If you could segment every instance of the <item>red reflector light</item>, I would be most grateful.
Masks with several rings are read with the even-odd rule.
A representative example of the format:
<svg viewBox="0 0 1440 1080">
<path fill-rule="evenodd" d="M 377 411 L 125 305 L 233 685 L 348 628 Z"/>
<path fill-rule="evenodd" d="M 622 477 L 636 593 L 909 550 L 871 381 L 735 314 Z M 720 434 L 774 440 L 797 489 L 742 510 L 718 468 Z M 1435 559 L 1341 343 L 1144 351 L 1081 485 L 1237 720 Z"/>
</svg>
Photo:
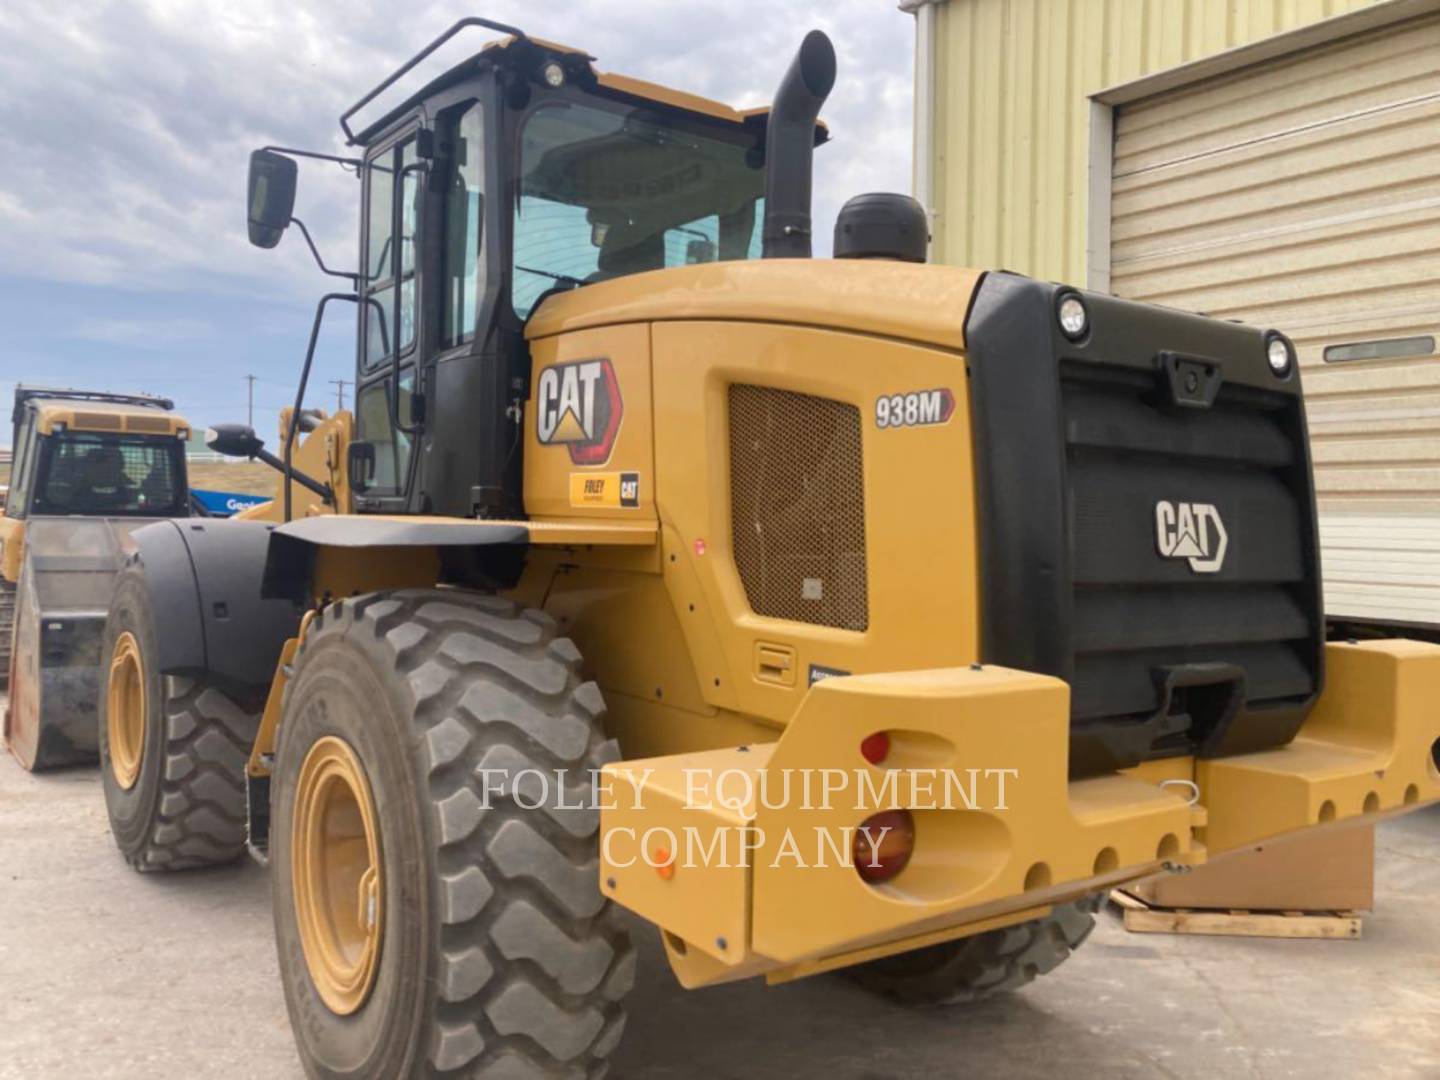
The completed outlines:
<svg viewBox="0 0 1440 1080">
<path fill-rule="evenodd" d="M 890 750 L 890 739 L 887 732 L 877 732 L 863 739 L 860 746 L 861 755 L 872 765 L 879 765 L 887 758 Z"/>
<path fill-rule="evenodd" d="M 886 882 L 897 876 L 907 865 L 914 850 L 915 830 L 913 817 L 908 810 L 890 810 L 873 815 L 857 829 L 853 844 L 853 859 L 858 875 L 868 884 L 878 884 Z"/>
</svg>

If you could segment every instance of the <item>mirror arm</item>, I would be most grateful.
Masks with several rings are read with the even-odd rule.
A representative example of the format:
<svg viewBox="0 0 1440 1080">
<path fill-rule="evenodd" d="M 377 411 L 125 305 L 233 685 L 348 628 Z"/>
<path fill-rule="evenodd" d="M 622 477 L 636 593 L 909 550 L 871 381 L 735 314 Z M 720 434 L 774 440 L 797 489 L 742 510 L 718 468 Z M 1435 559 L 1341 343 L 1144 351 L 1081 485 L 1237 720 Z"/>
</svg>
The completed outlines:
<svg viewBox="0 0 1440 1080">
<path fill-rule="evenodd" d="M 290 479 L 318 495 L 328 504 L 334 505 L 334 495 L 330 486 L 314 479 L 308 475 L 297 470 L 290 469 Z M 285 462 L 267 450 L 260 449 L 252 457 L 284 474 L 286 470 Z"/>
<path fill-rule="evenodd" d="M 345 157 L 317 152 L 278 146 L 267 146 L 260 149 L 275 153 L 295 157 L 305 157 L 320 160 L 328 161 L 358 169 L 364 164 L 362 159 Z"/>
<path fill-rule="evenodd" d="M 323 296 L 318 302 L 304 362 L 283 448 L 283 459 L 278 464 L 285 478 L 283 505 L 283 522 L 290 522 L 292 514 L 292 480 L 321 495 L 327 503 L 334 505 L 334 495 L 329 488 L 294 470 L 292 464 L 292 454 L 296 435 L 299 428 L 300 416 L 320 330 L 326 308 L 331 300 L 340 300 L 358 304 L 360 299 L 356 293 L 331 293 Z"/>
<path fill-rule="evenodd" d="M 328 275 L 343 278 L 358 284 L 360 275 L 354 272 L 345 272 L 331 269 L 326 266 L 307 228 L 301 219 L 292 216 L 290 220 L 291 224 L 298 226 L 304 237 L 315 261 L 322 272 Z"/>
</svg>

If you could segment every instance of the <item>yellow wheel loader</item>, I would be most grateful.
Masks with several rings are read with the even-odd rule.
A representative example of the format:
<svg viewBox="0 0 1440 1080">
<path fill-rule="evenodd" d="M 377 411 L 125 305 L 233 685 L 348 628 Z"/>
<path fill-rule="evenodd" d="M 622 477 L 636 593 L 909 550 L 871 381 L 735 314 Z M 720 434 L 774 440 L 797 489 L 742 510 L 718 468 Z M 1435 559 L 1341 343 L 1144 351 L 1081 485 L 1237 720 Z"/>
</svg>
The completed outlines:
<svg viewBox="0 0 1440 1080">
<path fill-rule="evenodd" d="M 169 400 L 155 396 L 20 386 L 15 389 L 12 413 L 12 469 L 7 500 L 0 514 L 0 689 L 8 688 L 3 727 L 4 744 L 25 768 L 33 770 L 95 761 L 97 750 L 96 709 L 101 677 L 101 640 L 114 577 L 131 546 L 131 533 L 156 519 L 192 513 L 184 450 L 191 428 Z"/>
<path fill-rule="evenodd" d="M 875 990 L 912 1003 L 962 1002 L 1048 972 L 1086 938 L 1096 897 L 1112 886 L 1303 830 L 1371 821 L 1436 800 L 1440 648 L 1400 641 L 1324 644 L 1312 477 L 1296 353 L 1284 335 L 1007 274 L 925 265 L 925 215 L 904 196 L 864 195 L 839 214 L 833 259 L 811 259 L 810 166 L 836 61 L 824 34 L 807 36 L 768 110 L 743 111 L 597 69 L 588 55 L 477 17 L 457 23 L 342 117 L 360 187 L 358 268 L 319 307 L 356 318 L 356 410 L 301 426 L 312 344 L 278 453 L 238 425 L 211 431 L 212 447 L 277 465 L 278 499 L 250 520 L 163 523 L 138 532 L 105 631 L 112 678 L 101 706 L 107 801 L 118 846 L 139 869 L 202 865 L 249 851 L 270 864 L 281 978 L 302 1062 L 311 1076 L 599 1076 L 620 1039 L 636 962 L 621 908 L 656 926 L 679 983 L 692 988 L 758 975 L 776 983 L 843 968 Z M 298 151 L 270 147 L 251 156 L 248 219 L 252 241 L 273 247 L 293 220 Z M 476 26 L 505 35 L 367 123 L 355 118 L 457 33 Z"/>
</svg>

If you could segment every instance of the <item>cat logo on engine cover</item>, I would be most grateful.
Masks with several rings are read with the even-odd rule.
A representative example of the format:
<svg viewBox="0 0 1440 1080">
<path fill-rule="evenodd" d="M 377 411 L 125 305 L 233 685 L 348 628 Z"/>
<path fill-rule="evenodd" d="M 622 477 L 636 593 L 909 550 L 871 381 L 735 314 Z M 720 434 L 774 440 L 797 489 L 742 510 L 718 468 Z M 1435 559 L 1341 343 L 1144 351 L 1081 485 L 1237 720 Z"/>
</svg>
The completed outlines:
<svg viewBox="0 0 1440 1080">
<path fill-rule="evenodd" d="M 610 359 L 601 358 L 551 365 L 540 372 L 537 387 L 536 434 L 542 445 L 566 445 L 573 463 L 583 465 L 603 464 L 609 459 L 620 425 L 624 405 Z"/>
<path fill-rule="evenodd" d="M 1213 504 L 1176 502 L 1161 499 L 1155 506 L 1157 550 L 1162 557 L 1187 560 L 1194 573 L 1216 573 L 1222 568 L 1228 544 L 1228 535 L 1217 508 Z"/>
</svg>

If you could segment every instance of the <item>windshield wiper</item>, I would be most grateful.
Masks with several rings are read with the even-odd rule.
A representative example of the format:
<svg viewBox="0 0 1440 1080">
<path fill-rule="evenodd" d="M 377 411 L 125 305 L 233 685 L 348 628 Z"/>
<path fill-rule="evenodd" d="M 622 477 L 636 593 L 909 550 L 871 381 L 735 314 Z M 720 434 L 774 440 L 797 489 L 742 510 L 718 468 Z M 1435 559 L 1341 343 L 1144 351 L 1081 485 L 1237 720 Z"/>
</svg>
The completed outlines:
<svg viewBox="0 0 1440 1080">
<path fill-rule="evenodd" d="M 517 264 L 515 269 L 549 278 L 558 282 L 575 287 L 583 286 L 586 282 L 578 278 L 566 274 L 553 272 L 546 270 L 521 266 Z"/>
</svg>

